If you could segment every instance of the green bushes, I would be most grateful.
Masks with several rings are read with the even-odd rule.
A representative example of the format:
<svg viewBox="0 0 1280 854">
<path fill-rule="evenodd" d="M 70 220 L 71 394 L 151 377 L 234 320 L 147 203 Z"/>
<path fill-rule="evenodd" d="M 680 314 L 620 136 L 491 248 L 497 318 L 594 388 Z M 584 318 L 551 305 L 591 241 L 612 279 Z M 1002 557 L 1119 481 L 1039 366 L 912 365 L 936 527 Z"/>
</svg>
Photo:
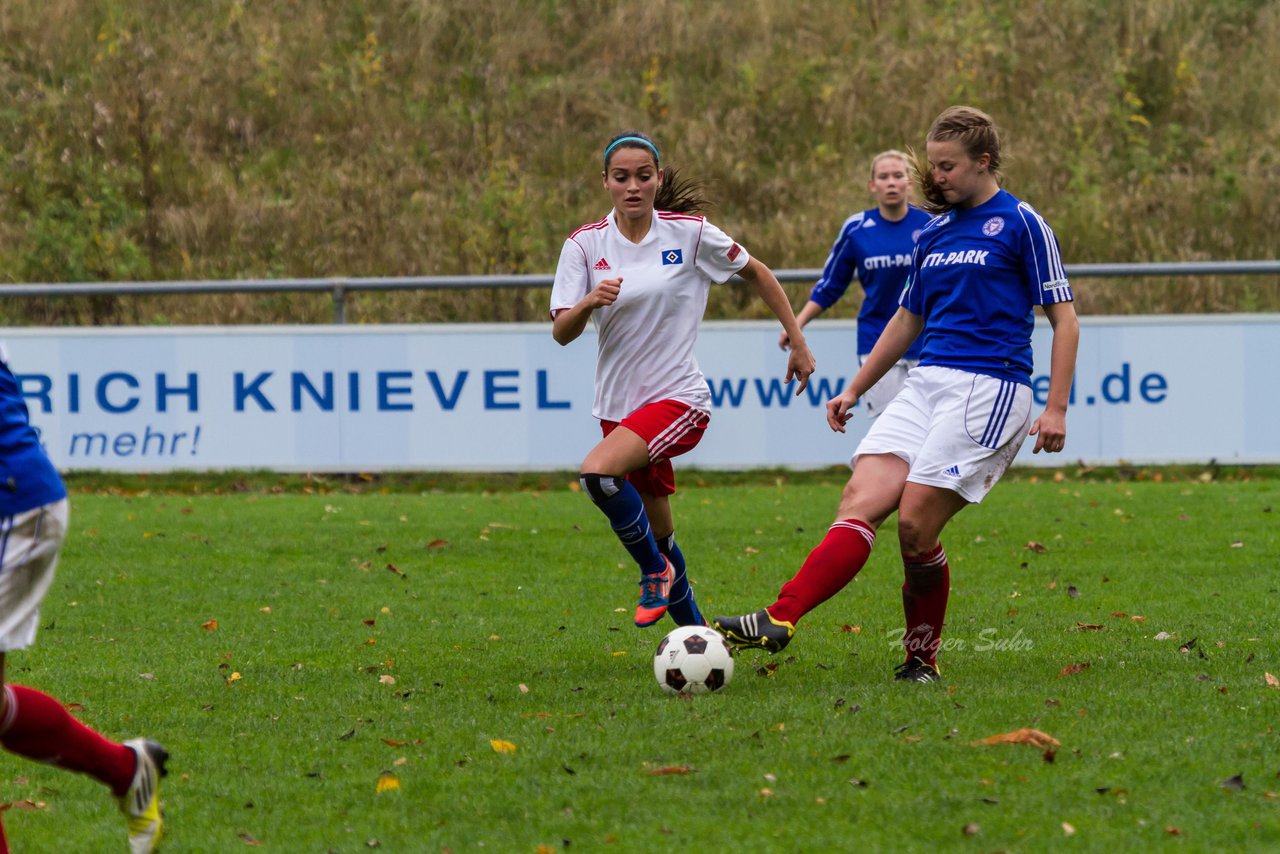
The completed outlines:
<svg viewBox="0 0 1280 854">
<path fill-rule="evenodd" d="M 1213 0 L 1192 4 L 1142 0 L 1114 7 L 1089 0 L 1056 3 L 781 2 L 707 3 L 665 0 L 618 4 L 584 0 L 397 0 L 393 2 L 15 0 L 0 11 L 0 277 L 22 281 L 548 272 L 567 231 L 608 209 L 598 183 L 600 146 L 616 130 L 634 126 L 654 133 L 669 160 L 712 182 L 715 220 L 775 268 L 820 266 L 842 218 L 867 204 L 864 173 L 867 156 L 885 147 L 920 146 L 931 117 L 950 102 L 972 102 L 990 111 L 1006 130 L 1008 188 L 1035 205 L 1056 227 L 1068 262 L 1272 258 L 1280 213 L 1275 139 L 1280 135 L 1280 81 L 1267 58 L 1280 52 L 1280 11 L 1271 3 Z M 309 297 L 242 297 L 6 303 L 0 313 L 9 322 L 232 322 L 325 320 L 328 306 Z M 1275 280 L 1078 282 L 1083 312 L 1280 310 Z M 543 294 L 363 294 L 351 307 L 356 321 L 540 319 Z M 744 310 L 728 289 L 709 307 L 712 316 L 741 316 Z"/>
</svg>

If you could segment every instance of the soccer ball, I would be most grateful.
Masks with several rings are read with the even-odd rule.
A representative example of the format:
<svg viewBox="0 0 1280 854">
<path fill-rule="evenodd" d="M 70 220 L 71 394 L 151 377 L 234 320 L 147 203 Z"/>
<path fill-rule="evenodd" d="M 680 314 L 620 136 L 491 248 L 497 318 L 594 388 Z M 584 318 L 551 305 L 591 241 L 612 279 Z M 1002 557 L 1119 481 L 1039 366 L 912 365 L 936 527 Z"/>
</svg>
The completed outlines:
<svg viewBox="0 0 1280 854">
<path fill-rule="evenodd" d="M 734 665 L 731 650 L 721 635 L 713 629 L 702 626 L 684 626 L 675 629 L 665 636 L 658 646 L 654 659 L 654 671 L 657 682 L 664 691 L 674 694 L 690 694 L 717 691 L 729 683 L 733 675 Z"/>
</svg>

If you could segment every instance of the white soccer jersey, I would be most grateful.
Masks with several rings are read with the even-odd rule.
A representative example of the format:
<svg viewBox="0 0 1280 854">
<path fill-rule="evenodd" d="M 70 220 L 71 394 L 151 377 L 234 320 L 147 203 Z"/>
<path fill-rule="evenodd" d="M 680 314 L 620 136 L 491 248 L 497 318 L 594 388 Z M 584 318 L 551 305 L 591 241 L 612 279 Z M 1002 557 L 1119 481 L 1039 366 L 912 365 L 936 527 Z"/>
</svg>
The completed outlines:
<svg viewBox="0 0 1280 854">
<path fill-rule="evenodd" d="M 621 277 L 620 293 L 613 305 L 597 309 L 592 313 L 599 343 L 593 416 L 617 422 L 646 404 L 669 398 L 709 412 L 710 393 L 693 352 L 711 283 L 723 283 L 748 263 L 748 252 L 703 217 L 656 210 L 650 230 L 639 243 L 633 243 L 618 231 L 612 212 L 600 221 L 580 227 L 566 239 L 557 267 L 550 304 L 553 319 L 558 311 L 574 307 L 602 280 Z"/>
</svg>

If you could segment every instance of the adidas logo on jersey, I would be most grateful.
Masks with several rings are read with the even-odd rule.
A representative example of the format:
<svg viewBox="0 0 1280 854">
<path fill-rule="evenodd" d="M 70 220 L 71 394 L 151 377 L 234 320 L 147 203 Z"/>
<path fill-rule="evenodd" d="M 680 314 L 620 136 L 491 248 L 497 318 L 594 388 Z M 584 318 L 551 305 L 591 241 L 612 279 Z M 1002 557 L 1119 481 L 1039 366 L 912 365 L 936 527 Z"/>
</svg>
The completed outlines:
<svg viewBox="0 0 1280 854">
<path fill-rule="evenodd" d="M 611 271 L 611 267 L 605 258 L 601 257 L 596 263 L 593 268 L 596 271 Z"/>
<path fill-rule="evenodd" d="M 947 476 L 959 478 L 961 475 L 960 471 L 955 464 L 944 471 L 943 474 Z"/>
</svg>

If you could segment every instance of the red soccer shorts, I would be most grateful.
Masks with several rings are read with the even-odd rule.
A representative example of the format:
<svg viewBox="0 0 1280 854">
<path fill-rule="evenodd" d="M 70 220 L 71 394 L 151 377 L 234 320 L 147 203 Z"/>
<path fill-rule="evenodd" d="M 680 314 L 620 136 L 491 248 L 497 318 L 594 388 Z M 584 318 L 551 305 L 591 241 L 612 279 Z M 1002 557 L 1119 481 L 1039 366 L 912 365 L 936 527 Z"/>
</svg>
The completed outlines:
<svg viewBox="0 0 1280 854">
<path fill-rule="evenodd" d="M 646 441 L 651 464 L 628 474 L 627 478 L 638 491 L 656 496 L 670 495 L 675 492 L 674 472 L 670 460 L 695 448 L 701 439 L 710 418 L 710 414 L 673 400 L 663 400 L 643 406 L 623 419 L 620 424 Z M 601 420 L 602 435 L 607 436 L 618 426 L 619 422 Z"/>
</svg>

